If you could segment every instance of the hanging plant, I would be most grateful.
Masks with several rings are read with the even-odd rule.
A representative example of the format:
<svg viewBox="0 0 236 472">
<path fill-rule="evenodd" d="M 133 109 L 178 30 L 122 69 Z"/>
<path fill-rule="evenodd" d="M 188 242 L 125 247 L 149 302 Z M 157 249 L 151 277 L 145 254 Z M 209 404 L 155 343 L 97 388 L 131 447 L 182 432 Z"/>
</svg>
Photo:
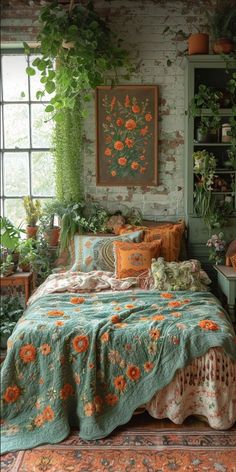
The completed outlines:
<svg viewBox="0 0 236 472">
<path fill-rule="evenodd" d="M 105 21 L 94 11 L 93 2 L 89 1 L 86 6 L 79 4 L 73 5 L 75 1 L 71 0 L 69 9 L 55 1 L 49 3 L 42 7 L 39 16 L 40 30 L 36 40 L 40 43 L 41 57 L 37 57 L 25 71 L 30 75 L 34 75 L 37 68 L 41 76 L 40 82 L 44 88 L 36 93 L 39 100 L 44 97 L 46 92 L 53 95 L 48 106 L 46 107 L 46 111 L 52 114 L 53 118 L 58 121 L 63 119 L 64 108 L 75 109 L 78 99 L 85 101 L 89 100 L 91 90 L 104 82 L 108 72 L 112 85 L 117 81 L 117 68 L 122 67 L 131 70 L 127 51 L 120 47 L 122 42 L 110 29 Z M 31 53 L 30 47 L 24 43 L 26 53 Z"/>
</svg>

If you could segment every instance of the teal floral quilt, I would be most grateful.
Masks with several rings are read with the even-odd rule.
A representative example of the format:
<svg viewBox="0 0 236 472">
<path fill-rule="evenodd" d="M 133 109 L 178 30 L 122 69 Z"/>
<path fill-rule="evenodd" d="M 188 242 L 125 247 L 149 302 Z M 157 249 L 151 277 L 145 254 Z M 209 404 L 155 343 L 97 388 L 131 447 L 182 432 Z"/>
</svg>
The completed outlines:
<svg viewBox="0 0 236 472">
<path fill-rule="evenodd" d="M 119 425 L 128 422 L 137 407 L 149 401 L 156 392 L 172 381 L 177 370 L 185 366 L 194 358 L 203 355 L 210 347 L 221 346 L 231 359 L 236 363 L 236 339 L 232 325 L 218 301 L 208 292 L 163 292 L 152 290 L 131 289 L 127 291 L 79 294 L 75 293 L 53 293 L 35 298 L 19 321 L 8 343 L 8 352 L 2 367 L 1 396 L 2 428 L 2 452 L 30 448 L 45 443 L 58 443 L 68 435 L 71 427 L 79 428 L 82 439 L 89 440 L 105 437 Z"/>
</svg>

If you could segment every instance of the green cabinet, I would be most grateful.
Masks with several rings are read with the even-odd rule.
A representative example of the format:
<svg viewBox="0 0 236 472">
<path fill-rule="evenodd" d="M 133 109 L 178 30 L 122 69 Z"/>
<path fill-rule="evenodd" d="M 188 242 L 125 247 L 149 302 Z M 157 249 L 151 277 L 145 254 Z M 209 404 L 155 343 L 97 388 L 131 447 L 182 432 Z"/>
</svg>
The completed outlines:
<svg viewBox="0 0 236 472">
<path fill-rule="evenodd" d="M 226 70 L 226 62 L 218 55 L 197 55 L 186 57 L 184 66 L 185 70 L 185 215 L 188 226 L 188 242 L 189 256 L 197 258 L 204 262 L 208 260 L 208 250 L 206 246 L 206 242 L 210 234 L 219 232 L 219 228 L 209 229 L 201 217 L 197 215 L 194 207 L 196 186 L 199 185 L 199 177 L 194 170 L 194 164 L 193 153 L 198 151 L 205 150 L 214 155 L 216 159 L 216 168 L 214 172 L 214 184 L 212 192 L 212 198 L 219 209 L 224 202 L 228 202 L 232 207 L 233 212 L 229 219 L 229 223 L 223 229 L 226 240 L 229 241 L 236 237 L 236 197 L 235 193 L 236 183 L 236 171 L 228 157 L 230 149 L 232 145 L 230 141 L 225 138 L 225 130 L 233 114 L 230 99 L 227 100 L 227 83 L 229 79 L 229 75 Z M 217 132 L 217 136 L 212 139 L 208 136 L 206 140 L 199 138 L 199 132 L 200 116 L 193 117 L 189 112 L 189 106 L 194 96 L 199 90 L 201 84 L 221 92 L 223 98 L 220 103 L 219 117 L 220 123 Z M 211 117 L 211 110 L 205 108 L 200 114 Z"/>
</svg>

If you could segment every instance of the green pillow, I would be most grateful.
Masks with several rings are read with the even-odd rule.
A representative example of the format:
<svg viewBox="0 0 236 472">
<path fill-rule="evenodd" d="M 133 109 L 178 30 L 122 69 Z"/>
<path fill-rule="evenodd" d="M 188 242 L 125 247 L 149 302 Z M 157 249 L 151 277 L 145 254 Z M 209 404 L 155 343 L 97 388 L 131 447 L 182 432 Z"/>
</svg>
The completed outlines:
<svg viewBox="0 0 236 472">
<path fill-rule="evenodd" d="M 161 257 L 152 262 L 151 268 L 151 272 L 154 280 L 154 287 L 159 290 L 172 291 L 190 290 L 191 291 L 208 291 L 207 285 L 212 282 L 208 277 L 206 273 L 202 271 L 200 261 L 192 259 L 181 262 L 167 262 Z"/>
</svg>

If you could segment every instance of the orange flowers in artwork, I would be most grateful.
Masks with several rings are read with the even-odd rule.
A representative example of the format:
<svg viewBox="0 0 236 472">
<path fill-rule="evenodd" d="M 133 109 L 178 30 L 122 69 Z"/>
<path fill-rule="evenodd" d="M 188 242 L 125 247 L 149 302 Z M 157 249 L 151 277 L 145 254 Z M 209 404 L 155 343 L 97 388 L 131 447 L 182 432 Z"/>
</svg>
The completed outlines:
<svg viewBox="0 0 236 472">
<path fill-rule="evenodd" d="M 124 146 L 124 144 L 120 141 L 116 141 L 114 144 L 114 148 L 119 151 L 122 150 L 123 150 Z"/>
<path fill-rule="evenodd" d="M 201 320 L 198 324 L 200 328 L 206 330 L 210 330 L 214 331 L 219 330 L 219 325 L 213 321 L 209 320 L 205 319 L 207 320 Z"/>
<path fill-rule="evenodd" d="M 124 157 L 120 157 L 118 160 L 119 165 L 121 166 L 125 166 L 127 162 L 127 159 Z"/>
<path fill-rule="evenodd" d="M 127 120 L 125 124 L 125 128 L 130 131 L 134 130 L 137 126 L 137 124 L 135 120 L 131 119 Z"/>
<path fill-rule="evenodd" d="M 78 352 L 79 353 L 85 352 L 88 349 L 89 345 L 89 340 L 88 336 L 84 335 L 79 335 L 75 337 L 72 342 L 74 350 Z"/>
</svg>

